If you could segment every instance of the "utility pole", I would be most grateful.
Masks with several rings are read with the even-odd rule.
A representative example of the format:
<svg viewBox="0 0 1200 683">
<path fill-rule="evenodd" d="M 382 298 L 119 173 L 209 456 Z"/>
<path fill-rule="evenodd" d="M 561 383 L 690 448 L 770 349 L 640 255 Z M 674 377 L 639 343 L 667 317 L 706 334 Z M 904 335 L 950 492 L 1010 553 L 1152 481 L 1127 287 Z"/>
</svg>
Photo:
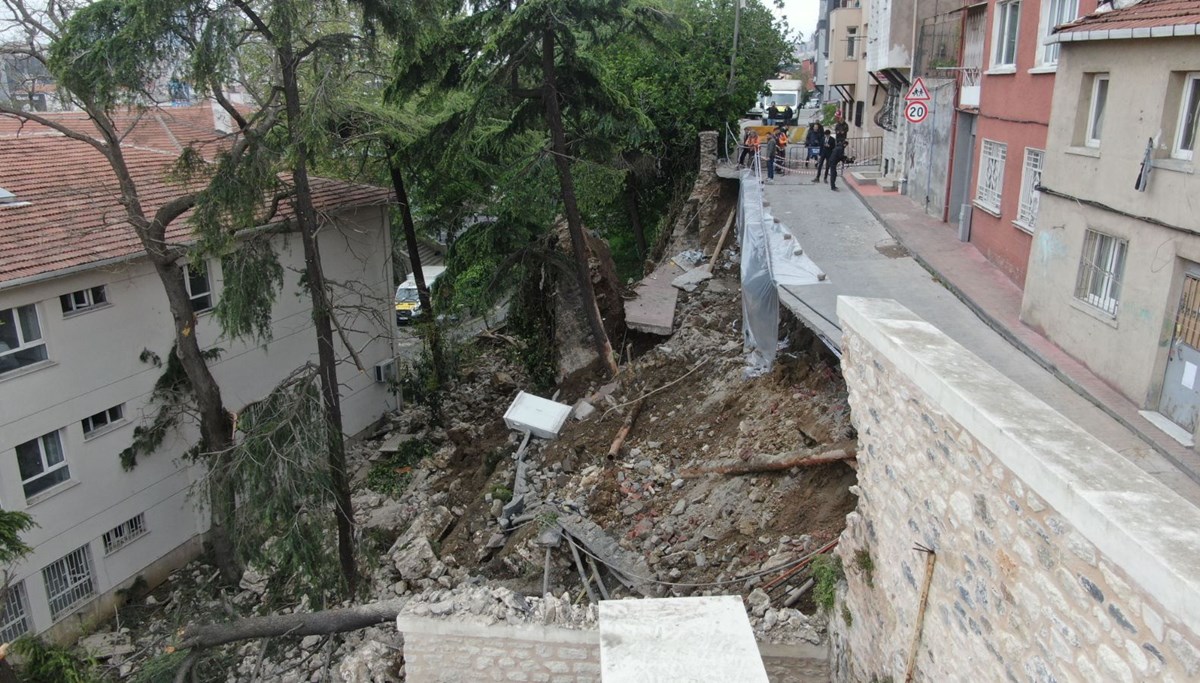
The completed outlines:
<svg viewBox="0 0 1200 683">
<path fill-rule="evenodd" d="M 735 0 L 734 33 L 732 51 L 730 62 L 730 68 L 729 81 L 727 87 L 727 92 L 732 92 L 734 86 L 735 70 L 738 47 L 740 32 L 740 17 L 743 0 Z"/>
</svg>

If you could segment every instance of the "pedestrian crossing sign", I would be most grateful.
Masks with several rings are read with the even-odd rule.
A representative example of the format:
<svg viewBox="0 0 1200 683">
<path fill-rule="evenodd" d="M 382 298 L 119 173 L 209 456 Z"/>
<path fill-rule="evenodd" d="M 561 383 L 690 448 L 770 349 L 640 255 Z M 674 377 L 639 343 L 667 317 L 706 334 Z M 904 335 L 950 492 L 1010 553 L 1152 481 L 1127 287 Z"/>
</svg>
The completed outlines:
<svg viewBox="0 0 1200 683">
<path fill-rule="evenodd" d="M 931 98 L 929 92 L 924 83 L 923 78 L 917 77 L 908 91 L 905 97 L 905 101 L 929 101 Z"/>
</svg>

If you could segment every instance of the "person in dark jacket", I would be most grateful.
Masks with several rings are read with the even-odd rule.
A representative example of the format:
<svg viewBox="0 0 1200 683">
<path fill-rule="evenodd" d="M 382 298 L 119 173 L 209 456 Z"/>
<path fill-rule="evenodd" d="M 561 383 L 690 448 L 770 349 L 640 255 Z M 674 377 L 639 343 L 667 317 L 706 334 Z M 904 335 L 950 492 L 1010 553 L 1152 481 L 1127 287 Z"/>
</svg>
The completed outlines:
<svg viewBox="0 0 1200 683">
<path fill-rule="evenodd" d="M 819 123 L 815 123 L 806 131 L 805 142 L 806 154 L 805 163 L 807 168 L 808 162 L 819 157 L 821 147 L 824 140 L 824 127 Z"/>
<path fill-rule="evenodd" d="M 775 170 L 775 160 L 778 147 L 778 138 L 773 134 L 768 134 L 767 138 L 764 144 L 767 168 L 767 182 L 773 181 Z"/>
<path fill-rule="evenodd" d="M 830 189 L 837 192 L 836 182 L 838 175 L 838 166 L 846 157 L 846 138 L 838 136 L 828 158 L 826 170 L 830 183 Z"/>
<path fill-rule="evenodd" d="M 815 175 L 811 182 L 816 183 L 822 181 L 822 171 L 824 168 L 827 174 L 828 168 L 828 161 L 834 146 L 835 138 L 831 131 L 825 131 L 818 154 L 818 158 Z"/>
</svg>

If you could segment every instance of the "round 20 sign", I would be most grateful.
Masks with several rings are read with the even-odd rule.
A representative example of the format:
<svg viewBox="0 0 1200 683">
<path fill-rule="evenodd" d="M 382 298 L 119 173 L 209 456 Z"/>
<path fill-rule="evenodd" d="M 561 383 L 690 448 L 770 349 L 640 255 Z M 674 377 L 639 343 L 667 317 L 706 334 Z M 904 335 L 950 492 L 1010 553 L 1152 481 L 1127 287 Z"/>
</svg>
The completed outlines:
<svg viewBox="0 0 1200 683">
<path fill-rule="evenodd" d="M 925 102 L 919 101 L 908 101 L 905 107 L 905 118 L 910 122 L 916 124 L 921 123 L 927 116 L 929 111 Z"/>
</svg>

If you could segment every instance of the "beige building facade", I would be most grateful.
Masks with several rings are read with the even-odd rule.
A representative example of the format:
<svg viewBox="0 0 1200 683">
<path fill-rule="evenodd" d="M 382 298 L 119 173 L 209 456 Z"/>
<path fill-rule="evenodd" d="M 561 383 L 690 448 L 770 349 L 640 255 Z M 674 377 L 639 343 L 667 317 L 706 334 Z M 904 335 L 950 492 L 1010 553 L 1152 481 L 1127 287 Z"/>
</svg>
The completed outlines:
<svg viewBox="0 0 1200 683">
<path fill-rule="evenodd" d="M 1059 32 L 1061 54 L 1055 83 L 1044 170 L 1040 186 L 1040 211 L 1031 249 L 1021 319 L 1036 328 L 1141 407 L 1162 414 L 1184 443 L 1197 426 L 1200 355 L 1200 178 L 1196 173 L 1196 124 L 1200 98 L 1200 37 L 1195 37 L 1199 16 L 1189 26 L 1174 24 L 1152 28 L 1143 18 L 1141 30 L 1124 26 L 1139 19 L 1127 13 L 1152 11 L 1157 3 L 1150 0 L 1129 8 L 1087 17 Z"/>
</svg>

